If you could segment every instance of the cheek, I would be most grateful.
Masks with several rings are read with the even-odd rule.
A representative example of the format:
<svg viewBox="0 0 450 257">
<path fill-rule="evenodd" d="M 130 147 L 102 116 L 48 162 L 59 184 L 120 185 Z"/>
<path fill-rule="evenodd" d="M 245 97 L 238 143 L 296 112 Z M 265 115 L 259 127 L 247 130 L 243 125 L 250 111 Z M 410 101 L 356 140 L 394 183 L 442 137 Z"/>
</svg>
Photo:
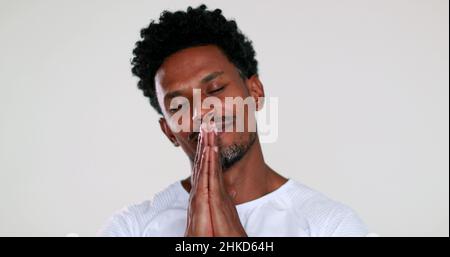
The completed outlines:
<svg viewBox="0 0 450 257">
<path fill-rule="evenodd" d="M 188 157 L 190 160 L 194 160 L 196 153 L 196 144 L 194 144 L 189 141 L 182 141 L 184 142 L 180 142 L 180 146 L 185 153 Z"/>
<path fill-rule="evenodd" d="M 187 151 L 191 151 L 196 149 L 196 143 L 193 141 L 188 139 L 190 138 L 188 137 L 190 133 L 186 133 L 184 132 L 182 133 L 178 133 L 176 136 L 177 139 L 180 144 L 180 145 L 183 149 L 183 150 Z"/>
</svg>

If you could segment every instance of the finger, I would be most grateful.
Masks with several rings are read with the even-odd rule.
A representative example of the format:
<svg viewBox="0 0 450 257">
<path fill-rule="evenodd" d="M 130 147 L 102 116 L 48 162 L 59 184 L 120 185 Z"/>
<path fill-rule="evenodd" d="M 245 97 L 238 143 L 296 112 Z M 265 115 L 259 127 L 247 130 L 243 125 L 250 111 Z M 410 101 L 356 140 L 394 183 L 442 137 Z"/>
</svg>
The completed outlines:
<svg viewBox="0 0 450 257">
<path fill-rule="evenodd" d="M 210 126 L 208 132 L 208 144 L 212 147 L 216 146 L 215 127 L 215 123 L 213 122 Z"/>
<path fill-rule="evenodd" d="M 199 131 L 197 142 L 196 151 L 195 158 L 194 160 L 198 162 L 200 155 L 202 152 L 201 145 L 202 147 L 202 136 L 200 132 Z"/>
<path fill-rule="evenodd" d="M 218 142 L 218 137 L 216 125 L 217 124 L 213 123 L 211 132 L 208 138 L 209 142 L 209 145 L 213 148 L 214 152 L 214 156 L 215 158 L 214 163 L 216 164 L 215 169 L 217 172 L 214 173 L 214 176 L 217 176 L 219 181 L 219 186 L 223 187 L 222 189 L 224 189 L 223 178 L 222 176 L 223 174 L 221 168 L 221 167 Z"/>
<path fill-rule="evenodd" d="M 214 163 L 213 176 L 217 181 L 218 185 L 218 189 L 222 191 L 220 192 L 225 192 L 225 185 L 223 179 L 222 164 L 221 166 L 220 159 L 220 155 L 218 143 L 218 136 L 216 131 L 214 130 L 215 131 L 211 133 L 211 135 L 209 138 L 210 144 L 212 148 L 213 148 L 211 152 L 214 158 Z M 215 125 L 214 123 L 214 128 L 215 130 Z"/>
<path fill-rule="evenodd" d="M 194 168 L 193 181 L 195 184 L 198 179 L 199 173 L 198 175 L 201 165 L 201 161 L 202 155 L 204 151 L 204 147 L 206 146 L 208 141 L 204 130 L 202 126 L 200 126 L 200 130 L 197 144 L 197 148 L 196 155 L 194 163 Z"/>
<path fill-rule="evenodd" d="M 210 149 L 210 155 L 209 176 L 209 185 L 210 191 L 214 194 L 220 194 L 222 185 L 220 183 L 219 177 L 219 173 L 221 173 L 221 167 L 219 164 L 219 154 L 217 145 L 213 145 Z M 214 133 L 210 133 L 213 135 L 210 138 L 212 144 L 216 144 L 216 136 Z"/>
<path fill-rule="evenodd" d="M 199 173 L 198 178 L 198 182 L 197 180 L 198 186 L 198 190 L 202 190 L 203 192 L 207 192 L 208 188 L 208 169 L 210 154 L 210 150 L 209 146 L 205 146 L 204 151 L 203 158 L 202 156 L 201 166 L 198 172 Z"/>
<path fill-rule="evenodd" d="M 208 136 L 206 131 L 203 126 L 201 126 L 200 131 L 202 139 L 201 144 L 201 148 L 204 149 L 208 146 Z M 199 176 L 201 171 L 200 169 L 198 176 Z M 206 152 L 208 152 L 207 150 Z M 208 154 L 209 156 L 209 153 Z"/>
<path fill-rule="evenodd" d="M 197 183 L 202 164 L 201 163 L 201 158 L 203 158 L 204 150 L 205 148 L 208 144 L 208 137 L 204 128 L 204 127 L 203 123 L 200 127 L 199 142 L 197 146 L 198 149 L 199 147 L 197 154 L 199 157 L 197 158 L 199 158 L 197 162 L 195 173 L 194 183 Z"/>
<path fill-rule="evenodd" d="M 201 133 L 203 138 L 202 145 L 203 147 L 208 145 L 209 144 L 208 141 L 209 141 L 208 139 L 207 128 L 205 126 L 207 125 L 204 123 L 202 123 L 201 130 L 200 134 Z"/>
<path fill-rule="evenodd" d="M 191 177 L 191 185 L 192 189 L 194 187 L 194 183 L 196 180 L 197 175 L 200 163 L 202 151 L 201 148 L 201 137 L 200 134 L 197 141 L 197 145 L 194 160 Z"/>
<path fill-rule="evenodd" d="M 202 171 L 202 167 L 206 165 L 207 163 L 207 158 L 206 158 L 209 153 L 208 154 L 206 147 L 204 146 L 200 146 L 201 152 L 197 154 L 201 157 L 199 157 L 198 163 L 195 168 L 195 176 L 194 185 L 197 190 L 200 178 L 200 176 Z"/>
</svg>

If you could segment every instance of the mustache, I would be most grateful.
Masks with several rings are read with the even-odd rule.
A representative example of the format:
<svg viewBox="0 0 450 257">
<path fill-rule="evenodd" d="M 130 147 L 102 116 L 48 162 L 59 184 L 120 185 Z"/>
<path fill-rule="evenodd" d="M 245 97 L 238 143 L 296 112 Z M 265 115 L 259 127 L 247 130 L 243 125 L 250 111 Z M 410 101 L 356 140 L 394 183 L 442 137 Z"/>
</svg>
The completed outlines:
<svg viewBox="0 0 450 257">
<path fill-rule="evenodd" d="M 236 118 L 235 116 L 222 116 L 221 118 L 217 120 L 213 119 L 210 120 L 214 121 L 217 127 L 222 129 L 222 131 L 225 131 L 224 125 L 230 122 L 234 122 Z M 199 122 L 194 122 L 194 130 L 198 130 L 198 132 L 192 131 L 188 136 L 188 140 L 193 141 L 198 141 L 198 139 L 200 135 L 200 129 L 201 123 Z"/>
</svg>

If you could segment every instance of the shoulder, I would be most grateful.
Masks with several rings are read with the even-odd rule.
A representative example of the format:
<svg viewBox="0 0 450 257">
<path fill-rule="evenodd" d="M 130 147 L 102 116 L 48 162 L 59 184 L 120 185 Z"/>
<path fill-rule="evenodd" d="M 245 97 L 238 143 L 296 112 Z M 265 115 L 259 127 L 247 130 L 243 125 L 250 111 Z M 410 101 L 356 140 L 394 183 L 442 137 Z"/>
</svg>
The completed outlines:
<svg viewBox="0 0 450 257">
<path fill-rule="evenodd" d="M 323 194 L 296 181 L 292 181 L 290 186 L 286 191 L 286 195 L 285 202 L 290 206 L 297 216 L 306 220 L 309 225 L 311 236 L 366 236 L 368 233 L 367 229 L 365 225 L 354 210 L 347 205 L 331 199 Z"/>
<path fill-rule="evenodd" d="M 147 200 L 137 203 L 129 205 L 115 212 L 107 221 L 97 234 L 99 236 L 111 236 L 115 237 L 126 236 L 140 236 L 142 233 L 141 229 L 147 225 L 153 218 L 168 209 L 183 204 L 182 199 L 183 198 L 180 191 L 179 181 L 177 181 L 156 194 L 154 196 L 151 200 Z"/>
</svg>

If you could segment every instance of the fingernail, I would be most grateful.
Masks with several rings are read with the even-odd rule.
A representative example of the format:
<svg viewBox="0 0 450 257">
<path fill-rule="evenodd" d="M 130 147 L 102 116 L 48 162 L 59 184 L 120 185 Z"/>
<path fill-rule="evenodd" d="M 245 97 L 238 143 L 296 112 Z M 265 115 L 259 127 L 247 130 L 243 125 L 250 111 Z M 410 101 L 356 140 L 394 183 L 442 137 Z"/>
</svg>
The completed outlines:
<svg viewBox="0 0 450 257">
<path fill-rule="evenodd" d="M 214 146 L 213 150 L 216 152 L 218 152 L 218 147 L 216 146 Z"/>
</svg>

